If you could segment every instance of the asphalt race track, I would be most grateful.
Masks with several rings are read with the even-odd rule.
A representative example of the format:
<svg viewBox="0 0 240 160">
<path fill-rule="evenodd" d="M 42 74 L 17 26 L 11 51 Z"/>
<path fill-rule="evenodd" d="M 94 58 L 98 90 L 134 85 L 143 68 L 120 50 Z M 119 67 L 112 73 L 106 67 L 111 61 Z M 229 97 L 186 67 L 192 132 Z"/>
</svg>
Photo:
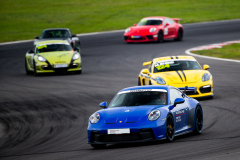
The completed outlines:
<svg viewBox="0 0 240 160">
<path fill-rule="evenodd" d="M 240 39 L 240 20 L 218 22 L 189 24 L 184 25 L 185 31 L 184 40 L 180 42 L 169 40 L 160 44 L 156 43 L 126 44 L 123 40 L 123 31 L 108 33 L 81 36 L 81 52 L 83 64 L 83 71 L 82 75 L 70 74 L 53 74 L 36 77 L 25 74 L 24 63 L 24 58 L 26 51 L 32 48 L 33 42 L 4 45 L 0 45 L 0 139 L 0 159 L 32 160 L 75 159 L 164 159 L 240 159 L 240 67 L 240 63 L 206 59 L 195 57 L 201 65 L 208 64 L 213 77 L 215 97 L 210 100 L 200 100 L 204 113 L 204 126 L 202 135 L 196 136 L 190 134 L 176 137 L 172 143 L 168 143 L 164 140 L 146 143 L 129 144 L 107 145 L 106 149 L 93 149 L 87 142 L 87 124 L 89 116 L 100 108 L 99 103 L 105 101 L 109 102 L 118 91 L 126 87 L 137 85 L 137 78 L 140 71 L 143 67 L 142 62 L 151 60 L 156 57 L 165 56 L 184 55 L 186 50 L 190 48 L 208 44 Z"/>
</svg>

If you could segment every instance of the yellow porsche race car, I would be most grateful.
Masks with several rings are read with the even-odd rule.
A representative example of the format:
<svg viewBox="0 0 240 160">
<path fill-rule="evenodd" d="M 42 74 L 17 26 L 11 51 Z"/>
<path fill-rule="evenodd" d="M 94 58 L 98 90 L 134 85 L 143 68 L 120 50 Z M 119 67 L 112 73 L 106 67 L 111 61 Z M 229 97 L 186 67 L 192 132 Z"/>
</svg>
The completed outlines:
<svg viewBox="0 0 240 160">
<path fill-rule="evenodd" d="M 79 48 L 75 47 L 74 50 L 71 46 L 67 41 L 61 40 L 49 40 L 51 41 L 47 41 L 39 42 L 35 45 L 33 50 L 30 50 L 26 53 L 25 58 L 25 69 L 27 74 L 31 74 L 32 72 L 36 76 L 40 73 L 62 72 L 66 72 L 69 71 L 74 72 L 78 74 L 81 74 L 82 70 L 81 63 L 81 56 L 79 52 L 78 54 Z"/>
<path fill-rule="evenodd" d="M 202 68 L 194 57 L 190 56 L 173 56 L 169 57 L 162 57 L 156 58 L 151 61 L 143 63 L 143 66 L 149 66 L 148 69 L 142 69 L 139 75 L 138 80 L 138 86 L 145 85 L 170 85 L 175 87 L 183 91 L 190 97 L 196 98 L 201 97 L 207 97 L 212 98 L 214 94 L 213 93 L 213 81 L 212 76 L 208 70 L 210 67 L 205 64 Z"/>
</svg>

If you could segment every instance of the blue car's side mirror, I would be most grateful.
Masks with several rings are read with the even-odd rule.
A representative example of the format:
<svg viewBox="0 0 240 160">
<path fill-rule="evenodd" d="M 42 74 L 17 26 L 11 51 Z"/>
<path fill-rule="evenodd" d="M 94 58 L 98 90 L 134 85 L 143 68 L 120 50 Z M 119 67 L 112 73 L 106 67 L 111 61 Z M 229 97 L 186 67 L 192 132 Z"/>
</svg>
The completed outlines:
<svg viewBox="0 0 240 160">
<path fill-rule="evenodd" d="M 174 106 L 176 106 L 178 104 L 184 103 L 186 101 L 182 98 L 176 98 L 174 102 Z"/>
<path fill-rule="evenodd" d="M 172 105 L 167 108 L 170 110 L 172 110 L 174 107 L 174 105 Z"/>
<path fill-rule="evenodd" d="M 107 108 L 107 102 L 102 102 L 101 104 L 100 102 L 100 107 L 105 108 Z"/>
</svg>

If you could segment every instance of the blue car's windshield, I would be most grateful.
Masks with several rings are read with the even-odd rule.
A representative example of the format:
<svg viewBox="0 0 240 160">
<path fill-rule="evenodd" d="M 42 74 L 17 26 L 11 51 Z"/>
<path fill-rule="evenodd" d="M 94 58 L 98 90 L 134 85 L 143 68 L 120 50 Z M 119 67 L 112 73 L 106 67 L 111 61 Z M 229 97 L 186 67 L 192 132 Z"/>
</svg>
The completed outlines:
<svg viewBox="0 0 240 160">
<path fill-rule="evenodd" d="M 113 101 L 110 103 L 109 107 L 113 107 L 128 106 L 133 106 L 150 105 L 166 105 L 167 103 L 167 92 L 151 91 L 146 91 L 144 92 L 137 92 L 123 93 L 117 94 Z"/>
</svg>

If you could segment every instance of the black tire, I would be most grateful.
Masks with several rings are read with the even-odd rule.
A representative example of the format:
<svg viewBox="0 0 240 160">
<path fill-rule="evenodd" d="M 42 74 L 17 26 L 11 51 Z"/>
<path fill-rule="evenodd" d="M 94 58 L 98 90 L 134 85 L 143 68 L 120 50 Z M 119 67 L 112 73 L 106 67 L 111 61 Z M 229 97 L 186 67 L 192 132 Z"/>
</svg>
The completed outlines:
<svg viewBox="0 0 240 160">
<path fill-rule="evenodd" d="M 138 86 L 141 86 L 140 77 L 138 79 Z"/>
<path fill-rule="evenodd" d="M 202 110 L 200 106 L 197 106 L 195 110 L 195 123 L 194 121 L 195 125 L 194 133 L 197 134 L 201 134 L 202 133 L 203 125 L 203 115 Z"/>
<path fill-rule="evenodd" d="M 82 70 L 78 70 L 80 71 L 75 71 L 75 74 L 81 74 L 82 72 Z"/>
<path fill-rule="evenodd" d="M 30 75 L 32 72 L 29 71 L 27 67 L 27 63 L 25 58 L 25 70 L 27 75 Z"/>
<path fill-rule="evenodd" d="M 36 70 L 36 68 L 35 61 L 33 61 L 34 72 L 34 76 L 38 76 L 38 74 Z"/>
<path fill-rule="evenodd" d="M 182 41 L 183 37 L 183 32 L 182 28 L 179 28 L 178 33 L 178 34 L 177 38 L 173 39 L 176 41 Z"/>
<path fill-rule="evenodd" d="M 166 140 L 170 142 L 173 141 L 175 135 L 174 120 L 171 114 L 170 113 L 167 117 L 166 122 Z"/>
<path fill-rule="evenodd" d="M 91 144 L 92 147 L 98 149 L 102 149 L 106 147 L 106 144 Z"/>
<path fill-rule="evenodd" d="M 163 41 L 163 32 L 160 30 L 158 34 L 158 38 L 157 41 L 158 43 L 162 43 Z"/>
</svg>

